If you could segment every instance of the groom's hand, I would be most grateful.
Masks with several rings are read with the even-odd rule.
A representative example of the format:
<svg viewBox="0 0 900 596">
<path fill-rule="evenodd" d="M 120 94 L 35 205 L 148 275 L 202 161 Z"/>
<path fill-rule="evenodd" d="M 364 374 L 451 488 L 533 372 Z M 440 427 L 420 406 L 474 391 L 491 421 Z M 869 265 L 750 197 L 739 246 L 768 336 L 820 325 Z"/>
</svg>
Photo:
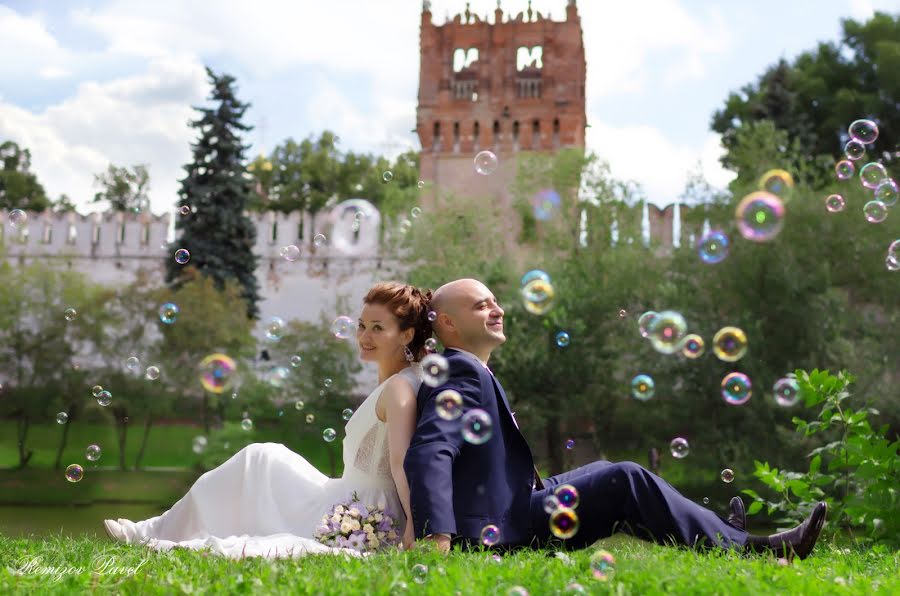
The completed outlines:
<svg viewBox="0 0 900 596">
<path fill-rule="evenodd" d="M 433 541 L 436 545 L 439 551 L 446 554 L 450 551 L 450 547 L 451 541 L 450 536 L 446 534 L 433 534 L 425 537 L 427 541 L 428 540 Z"/>
</svg>

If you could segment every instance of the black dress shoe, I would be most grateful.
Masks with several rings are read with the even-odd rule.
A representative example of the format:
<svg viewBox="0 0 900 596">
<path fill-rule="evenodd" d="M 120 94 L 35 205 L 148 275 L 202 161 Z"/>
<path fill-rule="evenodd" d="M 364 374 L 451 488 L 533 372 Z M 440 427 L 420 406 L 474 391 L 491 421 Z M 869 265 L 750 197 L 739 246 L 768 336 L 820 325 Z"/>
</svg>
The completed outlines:
<svg viewBox="0 0 900 596">
<path fill-rule="evenodd" d="M 824 502 L 819 502 L 814 508 L 810 516 L 794 529 L 764 537 L 750 535 L 746 544 L 746 548 L 754 552 L 773 552 L 782 557 L 790 559 L 796 556 L 802 560 L 808 557 L 815 545 L 825 521 L 828 505 Z"/>
<path fill-rule="evenodd" d="M 740 497 L 736 496 L 730 500 L 730 513 L 727 518 L 728 523 L 734 527 L 746 531 L 746 515 L 744 505 Z"/>
</svg>

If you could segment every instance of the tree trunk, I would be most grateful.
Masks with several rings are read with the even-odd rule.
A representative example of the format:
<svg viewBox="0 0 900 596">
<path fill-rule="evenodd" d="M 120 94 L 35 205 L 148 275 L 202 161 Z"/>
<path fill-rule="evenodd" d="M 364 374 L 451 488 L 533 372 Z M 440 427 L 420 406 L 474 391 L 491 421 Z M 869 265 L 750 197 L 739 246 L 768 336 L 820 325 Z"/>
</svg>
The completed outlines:
<svg viewBox="0 0 900 596">
<path fill-rule="evenodd" d="M 66 413 L 69 417 L 67 423 L 63 425 L 62 434 L 53 468 L 57 470 L 61 468 L 62 459 L 64 451 L 67 445 L 67 441 L 69 432 L 69 428 L 72 423 L 72 420 L 75 413 L 74 410 L 74 406 L 70 406 Z"/>
<path fill-rule="evenodd" d="M 553 416 L 547 416 L 545 427 L 545 434 L 547 450 L 547 454 L 550 465 L 550 476 L 563 472 L 562 436 L 559 427 L 559 422 L 557 418 Z"/>
<path fill-rule="evenodd" d="M 149 413 L 145 420 L 141 442 L 135 461 L 134 470 L 140 470 L 141 464 L 145 451 L 150 430 L 153 424 L 153 417 Z"/>
<path fill-rule="evenodd" d="M 25 444 L 30 425 L 30 420 L 27 415 L 22 414 L 17 422 L 17 434 L 19 458 L 19 464 L 13 469 L 18 470 L 24 469 L 27 465 L 33 454 L 33 451 L 25 451 Z"/>
</svg>

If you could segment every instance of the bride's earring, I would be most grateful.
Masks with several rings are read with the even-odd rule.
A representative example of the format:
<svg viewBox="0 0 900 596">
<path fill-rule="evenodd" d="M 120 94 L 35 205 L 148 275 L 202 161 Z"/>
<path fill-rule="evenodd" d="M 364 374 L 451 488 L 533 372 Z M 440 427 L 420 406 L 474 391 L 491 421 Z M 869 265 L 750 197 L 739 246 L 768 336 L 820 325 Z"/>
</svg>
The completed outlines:
<svg viewBox="0 0 900 596">
<path fill-rule="evenodd" d="M 412 352 L 410 350 L 408 346 L 404 346 L 404 352 L 407 362 L 411 362 L 414 360 L 414 356 Z"/>
</svg>

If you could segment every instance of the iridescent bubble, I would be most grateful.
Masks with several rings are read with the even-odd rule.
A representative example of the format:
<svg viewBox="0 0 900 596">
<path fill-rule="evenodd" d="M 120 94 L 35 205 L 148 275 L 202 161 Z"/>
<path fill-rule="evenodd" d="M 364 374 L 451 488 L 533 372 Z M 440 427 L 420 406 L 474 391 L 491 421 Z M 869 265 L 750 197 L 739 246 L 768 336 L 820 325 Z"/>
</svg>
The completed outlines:
<svg viewBox="0 0 900 596">
<path fill-rule="evenodd" d="M 640 316 L 638 320 L 639 332 L 641 336 L 645 338 L 649 337 L 649 331 L 653 323 L 659 315 L 659 313 L 652 311 L 647 311 Z"/>
<path fill-rule="evenodd" d="M 570 343 L 570 337 L 568 333 L 564 331 L 561 331 L 556 334 L 555 341 L 556 345 L 562 348 L 567 347 Z"/>
<path fill-rule="evenodd" d="M 140 362 L 138 358 L 134 356 L 130 356 L 132 357 L 127 358 L 125 363 L 128 370 L 133 372 L 137 371 L 140 366 Z"/>
<path fill-rule="evenodd" d="M 551 514 L 558 509 L 559 509 L 560 505 L 558 498 L 553 494 L 548 494 L 544 499 L 542 504 L 543 508 L 546 513 Z"/>
<path fill-rule="evenodd" d="M 652 345 L 655 350 L 663 354 L 672 354 L 676 352 L 681 348 L 681 344 L 687 330 L 687 324 L 685 319 L 680 313 L 673 311 L 663 311 L 654 319 L 648 331 L 648 336 Z"/>
<path fill-rule="evenodd" d="M 198 436 L 193 439 L 192 444 L 192 450 L 195 454 L 199 454 L 203 453 L 206 449 L 208 444 L 208 439 L 204 436 Z"/>
<path fill-rule="evenodd" d="M 709 232 L 700 239 L 698 245 L 698 254 L 701 260 L 707 264 L 715 264 L 724 260 L 729 255 L 729 240 L 727 236 L 724 232 L 714 230 Z"/>
<path fill-rule="evenodd" d="M 874 121 L 867 119 L 858 119 L 850 124 L 848 128 L 848 132 L 851 138 L 865 144 L 871 144 L 879 137 L 879 129 Z"/>
<path fill-rule="evenodd" d="M 96 385 L 92 387 L 92 396 L 96 398 L 98 394 L 103 391 L 103 387 L 99 385 Z"/>
<path fill-rule="evenodd" d="M 825 198 L 825 202 L 826 210 L 832 213 L 840 212 L 844 209 L 845 205 L 845 200 L 843 196 L 839 194 L 832 194 Z"/>
<path fill-rule="evenodd" d="M 702 500 L 705 505 L 708 504 L 709 504 L 710 500 L 708 497 L 703 497 L 703 499 Z"/>
<path fill-rule="evenodd" d="M 752 395 L 752 384 L 750 379 L 746 374 L 738 372 L 732 372 L 725 376 L 721 383 L 721 395 L 725 402 L 731 405 L 742 405 L 748 402 Z"/>
<path fill-rule="evenodd" d="M 315 415 L 311 413 L 305 417 L 306 424 L 310 424 L 314 423 L 315 419 Z"/>
<path fill-rule="evenodd" d="M 896 239 L 890 244 L 888 248 L 888 256 L 896 256 L 900 255 L 900 239 Z"/>
<path fill-rule="evenodd" d="M 492 436 L 493 432 L 492 428 L 493 424 L 489 414 L 485 411 L 481 409 L 473 409 L 466 412 L 461 418 L 462 434 L 464 440 L 474 445 L 480 445 L 486 443 Z"/>
<path fill-rule="evenodd" d="M 160 375 L 160 369 L 156 366 L 152 365 L 146 368 L 145 375 L 146 380 L 157 380 Z"/>
<path fill-rule="evenodd" d="M 305 403 L 301 400 L 297 400 L 294 405 L 296 410 L 299 411 L 303 410 Z"/>
<path fill-rule="evenodd" d="M 349 199 L 340 203 L 330 211 L 329 216 L 332 226 L 330 237 L 330 242 L 334 249 L 343 254 L 356 255 L 372 250 L 372 242 L 376 237 L 381 227 L 381 217 L 379 212 L 371 202 L 361 199 Z"/>
<path fill-rule="evenodd" d="M 425 183 L 423 180 L 419 180 L 417 185 L 419 189 L 423 189 L 425 187 Z"/>
<path fill-rule="evenodd" d="M 542 221 L 547 221 L 551 219 L 559 209 L 561 204 L 560 194 L 553 189 L 546 188 L 539 191 L 532 197 L 531 201 L 535 219 Z"/>
<path fill-rule="evenodd" d="M 852 178 L 855 172 L 855 165 L 850 160 L 840 160 L 835 166 L 835 173 L 837 178 L 843 181 Z"/>
<path fill-rule="evenodd" d="M 587 592 L 585 588 L 580 584 L 576 582 L 572 582 L 567 584 L 563 591 L 564 594 L 586 594 Z"/>
<path fill-rule="evenodd" d="M 283 387 L 290 376 L 290 370 L 283 366 L 273 366 L 268 371 L 265 378 L 268 384 L 273 387 L 278 388 Z"/>
<path fill-rule="evenodd" d="M 347 408 L 342 411 L 342 419 L 345 421 L 349 421 L 351 418 L 353 414 L 353 410 L 349 408 Z"/>
<path fill-rule="evenodd" d="M 182 248 L 175 251 L 174 256 L 176 263 L 183 265 L 189 262 L 191 256 L 189 250 Z"/>
<path fill-rule="evenodd" d="M 492 151 L 481 151 L 474 157 L 474 163 L 476 172 L 482 175 L 489 175 L 496 171 L 498 164 L 498 158 Z"/>
<path fill-rule="evenodd" d="M 554 494 L 557 498 L 561 507 L 572 509 L 576 509 L 579 504 L 579 494 L 576 488 L 569 484 L 559 485 L 554 491 Z"/>
<path fill-rule="evenodd" d="M 885 259 L 885 264 L 888 271 L 895 272 L 900 270 L 900 257 L 893 255 L 887 255 Z"/>
<path fill-rule="evenodd" d="M 500 539 L 500 529 L 495 525 L 489 524 L 484 526 L 481 532 L 481 540 L 484 545 L 490 546 L 496 545 Z"/>
<path fill-rule="evenodd" d="M 349 316 L 339 316 L 332 322 L 330 330 L 333 336 L 338 339 L 350 339 L 354 334 L 356 330 L 356 325 Z"/>
<path fill-rule="evenodd" d="M 574 448 L 575 444 L 575 440 L 570 438 L 566 440 L 565 445 L 565 446 L 567 450 L 571 450 Z"/>
<path fill-rule="evenodd" d="M 84 471 L 82 466 L 78 464 L 71 464 L 66 468 L 65 473 L 65 477 L 69 482 L 76 483 L 82 480 L 84 475 Z"/>
<path fill-rule="evenodd" d="M 419 584 L 423 584 L 426 582 L 428 574 L 428 567 L 423 564 L 417 564 L 412 567 L 412 576 L 414 581 Z"/>
<path fill-rule="evenodd" d="M 68 421 L 69 415 L 65 412 L 59 412 L 56 416 L 56 422 L 61 425 L 66 424 Z"/>
<path fill-rule="evenodd" d="M 424 345 L 427 350 L 432 352 L 436 350 L 437 344 L 437 340 L 434 338 L 429 338 L 425 340 Z"/>
<path fill-rule="evenodd" d="M 789 377 L 784 377 L 775 382 L 773 389 L 776 404 L 783 407 L 789 407 L 794 405 L 798 402 L 800 395 L 800 386 L 796 379 Z"/>
<path fill-rule="evenodd" d="M 623 309 L 621 309 L 618 314 L 620 318 L 625 318 L 627 315 L 627 311 Z"/>
<path fill-rule="evenodd" d="M 199 366 L 200 376 L 200 383 L 205 390 L 215 394 L 221 394 L 230 386 L 235 372 L 237 368 L 237 364 L 232 358 L 227 355 L 219 353 L 214 353 L 207 356 L 201 361 Z"/>
<path fill-rule="evenodd" d="M 100 406 L 107 407 L 111 402 L 112 396 L 110 392 L 106 390 L 102 390 L 96 397 L 97 402 Z"/>
<path fill-rule="evenodd" d="M 77 312 L 76 309 L 72 308 L 67 308 L 64 312 L 64 316 L 65 320 L 70 322 L 74 320 L 77 316 Z"/>
<path fill-rule="evenodd" d="M 862 158 L 865 154 L 865 144 L 855 140 L 849 140 L 844 147 L 844 153 L 847 158 L 854 161 Z"/>
<path fill-rule="evenodd" d="M 248 418 L 244 418 L 243 420 L 242 418 L 240 425 L 243 431 L 249 431 L 253 429 L 253 423 L 252 419 Z"/>
<path fill-rule="evenodd" d="M 880 201 L 873 200 L 865 203 L 863 210 L 866 220 L 871 223 L 882 223 L 887 217 L 888 213 L 886 205 Z"/>
<path fill-rule="evenodd" d="M 682 340 L 682 355 L 690 359 L 696 359 L 703 355 L 705 351 L 705 342 L 701 336 L 694 334 L 689 334 Z"/>
<path fill-rule="evenodd" d="M 781 196 L 794 187 L 794 181 L 792 176 L 788 171 L 781 169 L 774 169 L 766 172 L 760 177 L 759 186 L 761 190 Z"/>
<path fill-rule="evenodd" d="M 389 182 L 394 179 L 393 178 L 393 173 L 389 170 L 383 172 L 382 177 L 382 178 L 384 182 Z"/>
<path fill-rule="evenodd" d="M 445 420 L 454 420 L 458 418 L 462 415 L 463 407 L 463 400 L 460 394 L 456 390 L 448 389 L 439 393 L 435 399 L 435 407 L 437 415 Z"/>
<path fill-rule="evenodd" d="M 180 207 L 179 211 L 182 216 L 187 216 L 191 211 L 191 210 L 190 206 L 186 205 Z"/>
<path fill-rule="evenodd" d="M 527 285 L 532 281 L 540 279 L 548 283 L 552 283 L 550 276 L 545 272 L 541 270 L 535 269 L 527 272 L 523 275 L 519 284 L 523 287 Z"/>
<path fill-rule="evenodd" d="M 784 224 L 785 209 L 782 200 L 775 195 L 764 191 L 758 191 L 745 196 L 738 205 L 735 214 L 739 231 L 744 238 L 756 242 L 767 242 L 775 238 L 780 232 Z"/>
<path fill-rule="evenodd" d="M 871 189 L 876 189 L 888 176 L 886 169 L 881 163 L 875 162 L 870 162 L 862 167 L 859 172 L 860 181 L 864 187 Z"/>
<path fill-rule="evenodd" d="M 605 550 L 601 550 L 592 554 L 589 561 L 593 576 L 596 580 L 605 582 L 610 580 L 614 576 L 616 567 L 616 562 L 613 554 Z"/>
<path fill-rule="evenodd" d="M 577 533 L 579 526 L 579 519 L 577 514 L 573 509 L 565 508 L 559 508 L 551 514 L 549 522 L 551 533 L 556 537 L 562 539 L 569 539 Z"/>
<path fill-rule="evenodd" d="M 684 438 L 680 437 L 675 437 L 670 444 L 670 451 L 673 457 L 677 459 L 683 459 L 689 454 L 690 450 L 688 441 Z"/>
<path fill-rule="evenodd" d="M 437 387 L 445 383 L 449 376 L 449 364 L 445 357 L 439 354 L 429 354 L 422 359 L 421 364 L 423 372 L 423 382 L 430 387 Z"/>
<path fill-rule="evenodd" d="M 897 204 L 898 200 L 900 197 L 900 187 L 894 179 L 888 178 L 889 179 L 882 180 L 875 189 L 874 199 L 882 202 L 888 207 L 892 207 Z"/>
<path fill-rule="evenodd" d="M 87 447 L 85 452 L 85 456 L 87 460 L 93 462 L 97 461 L 101 458 L 102 454 L 102 450 L 99 445 L 92 444 Z"/>
<path fill-rule="evenodd" d="M 326 428 L 323 432 L 323 441 L 330 443 L 336 439 L 337 435 L 336 431 L 332 428 Z"/>
<path fill-rule="evenodd" d="M 280 252 L 280 256 L 286 260 L 290 262 L 296 261 L 300 256 L 301 252 L 299 247 L 293 244 L 291 244 L 281 248 Z"/>
<path fill-rule="evenodd" d="M 438 314 L 434 311 L 429 311 L 427 315 L 427 319 L 431 322 L 434 322 L 437 318 Z"/>
<path fill-rule="evenodd" d="M 721 472 L 720 476 L 722 481 L 725 483 L 733 483 L 735 475 L 733 470 L 729 468 L 724 468 Z"/>
<path fill-rule="evenodd" d="M 290 363 L 292 367 L 296 368 L 300 366 L 302 362 L 302 357 L 299 355 L 293 355 L 290 359 Z"/>
<path fill-rule="evenodd" d="M 315 235 L 314 238 L 313 243 L 315 247 L 322 247 L 326 245 L 327 239 L 325 235 L 320 233 Z"/>
<path fill-rule="evenodd" d="M 12 227 L 19 228 L 25 226 L 27 222 L 28 217 L 26 212 L 20 209 L 14 209 L 9 212 L 9 221 Z"/>
<path fill-rule="evenodd" d="M 534 279 L 526 284 L 522 289 L 523 304 L 529 313 L 537 315 L 543 315 L 550 311 L 553 306 L 555 299 L 555 288 L 551 283 L 540 279 Z"/>
<path fill-rule="evenodd" d="M 281 317 L 273 316 L 266 321 L 264 329 L 266 338 L 271 341 L 277 341 L 281 339 L 285 332 L 287 324 Z"/>
<path fill-rule="evenodd" d="M 333 380 L 330 378 L 326 378 L 323 380 L 323 384 L 325 388 L 329 388 L 333 384 Z"/>
<path fill-rule="evenodd" d="M 735 362 L 739 360 L 746 354 L 748 347 L 748 343 L 746 335 L 742 329 L 731 326 L 727 326 L 720 329 L 715 335 L 713 339 L 713 353 L 721 360 L 727 362 Z"/>
<path fill-rule="evenodd" d="M 646 401 L 652 398 L 655 392 L 655 384 L 653 380 L 649 375 L 639 374 L 632 379 L 631 384 L 631 391 L 634 398 L 640 401 Z"/>
<path fill-rule="evenodd" d="M 176 304 L 168 302 L 162 305 L 159 310 L 159 317 L 161 322 L 165 324 L 173 324 L 177 319 L 180 309 Z"/>
<path fill-rule="evenodd" d="M 422 209 L 418 207 L 413 207 L 410 212 L 410 216 L 414 219 L 418 218 L 421 214 L 422 213 Z"/>
</svg>

